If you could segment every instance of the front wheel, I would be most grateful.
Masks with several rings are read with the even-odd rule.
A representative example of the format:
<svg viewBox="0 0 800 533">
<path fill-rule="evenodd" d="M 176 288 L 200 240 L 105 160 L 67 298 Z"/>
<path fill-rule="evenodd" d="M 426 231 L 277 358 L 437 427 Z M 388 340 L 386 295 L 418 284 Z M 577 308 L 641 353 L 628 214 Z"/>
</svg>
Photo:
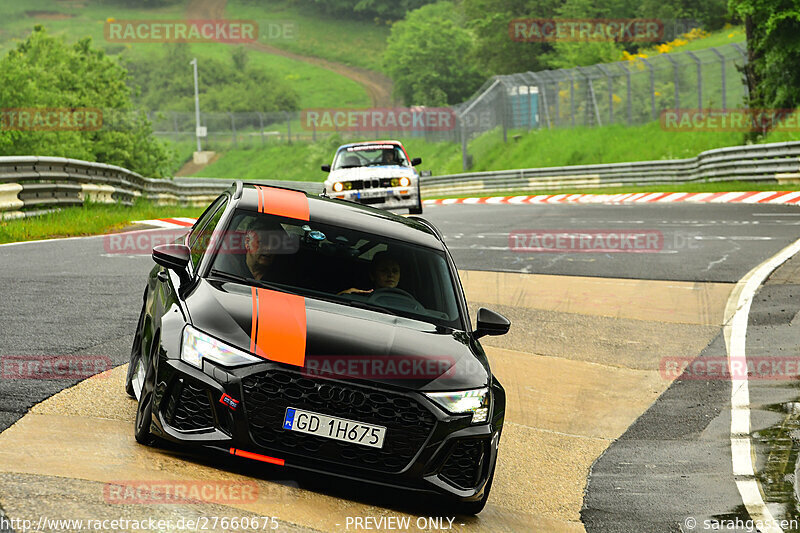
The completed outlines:
<svg viewBox="0 0 800 533">
<path fill-rule="evenodd" d="M 147 375 L 143 384 L 139 399 L 135 423 L 135 431 L 134 435 L 137 442 L 147 446 L 154 446 L 157 442 L 156 437 L 150 432 L 150 428 L 152 421 L 152 416 L 154 389 L 154 373 L 152 365 L 148 370 Z"/>
</svg>

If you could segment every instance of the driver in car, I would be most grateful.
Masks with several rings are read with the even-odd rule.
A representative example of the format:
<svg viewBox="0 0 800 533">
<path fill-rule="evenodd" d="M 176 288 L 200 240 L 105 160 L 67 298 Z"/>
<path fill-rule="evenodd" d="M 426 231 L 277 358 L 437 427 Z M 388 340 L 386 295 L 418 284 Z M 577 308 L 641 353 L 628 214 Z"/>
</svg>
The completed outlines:
<svg viewBox="0 0 800 533">
<path fill-rule="evenodd" d="M 390 288 L 396 288 L 400 279 L 400 265 L 397 259 L 387 251 L 376 253 L 372 260 L 370 271 L 370 277 L 374 285 L 374 289 L 364 290 L 356 288 L 350 288 L 337 293 L 340 294 L 361 294 L 368 295 L 372 294 L 375 289 Z"/>
<path fill-rule="evenodd" d="M 387 149 L 383 151 L 382 158 L 382 163 L 388 165 L 399 165 L 400 163 L 396 151 L 393 149 Z"/>
</svg>

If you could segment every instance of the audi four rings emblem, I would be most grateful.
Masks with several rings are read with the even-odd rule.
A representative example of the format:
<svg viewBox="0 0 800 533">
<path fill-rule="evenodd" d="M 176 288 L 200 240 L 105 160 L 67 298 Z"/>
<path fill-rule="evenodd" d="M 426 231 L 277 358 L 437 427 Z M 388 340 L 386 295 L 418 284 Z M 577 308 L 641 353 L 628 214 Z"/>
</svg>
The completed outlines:
<svg viewBox="0 0 800 533">
<path fill-rule="evenodd" d="M 331 401 L 336 403 L 349 404 L 357 407 L 363 405 L 366 400 L 365 394 L 359 391 L 333 385 L 320 385 L 318 389 L 319 394 L 322 399 L 327 401 Z"/>
</svg>

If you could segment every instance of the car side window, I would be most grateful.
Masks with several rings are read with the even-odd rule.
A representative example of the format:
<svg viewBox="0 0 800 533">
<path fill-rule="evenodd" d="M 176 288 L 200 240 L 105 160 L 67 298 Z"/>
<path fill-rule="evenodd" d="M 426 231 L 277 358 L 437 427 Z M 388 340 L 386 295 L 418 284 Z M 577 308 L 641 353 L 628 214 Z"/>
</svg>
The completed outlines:
<svg viewBox="0 0 800 533">
<path fill-rule="evenodd" d="M 191 237 L 194 241 L 190 240 L 190 245 L 192 265 L 196 269 L 209 244 L 215 228 L 218 224 L 225 209 L 227 202 L 227 198 L 222 198 L 218 205 L 216 206 L 216 210 L 210 211 L 211 214 L 206 223 L 196 234 Z"/>
<path fill-rule="evenodd" d="M 218 207 L 222 204 L 226 203 L 227 198 L 224 194 L 215 200 L 201 215 L 190 231 L 187 242 L 190 247 L 192 247 L 203 229 L 211 218 L 217 211 Z"/>
</svg>

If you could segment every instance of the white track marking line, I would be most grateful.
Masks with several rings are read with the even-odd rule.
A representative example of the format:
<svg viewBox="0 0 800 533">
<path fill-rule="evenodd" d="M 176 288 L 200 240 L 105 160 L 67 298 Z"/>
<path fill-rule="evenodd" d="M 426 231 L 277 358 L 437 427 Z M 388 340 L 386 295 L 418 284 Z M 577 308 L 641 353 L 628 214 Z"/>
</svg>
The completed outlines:
<svg viewBox="0 0 800 533">
<path fill-rule="evenodd" d="M 800 251 L 800 239 L 793 243 L 751 270 L 737 283 L 728 300 L 725 312 L 726 321 L 723 329 L 728 355 L 728 365 L 731 377 L 731 425 L 730 434 L 733 474 L 741 479 L 735 479 L 735 483 L 749 514 L 752 519 L 761 521 L 765 526 L 759 530 L 763 533 L 783 533 L 764 501 L 759 483 L 755 476 L 750 433 L 750 424 L 749 391 L 747 374 L 741 375 L 740 367 L 746 368 L 746 337 L 750 307 L 756 292 L 769 275 L 782 264 Z"/>
</svg>

